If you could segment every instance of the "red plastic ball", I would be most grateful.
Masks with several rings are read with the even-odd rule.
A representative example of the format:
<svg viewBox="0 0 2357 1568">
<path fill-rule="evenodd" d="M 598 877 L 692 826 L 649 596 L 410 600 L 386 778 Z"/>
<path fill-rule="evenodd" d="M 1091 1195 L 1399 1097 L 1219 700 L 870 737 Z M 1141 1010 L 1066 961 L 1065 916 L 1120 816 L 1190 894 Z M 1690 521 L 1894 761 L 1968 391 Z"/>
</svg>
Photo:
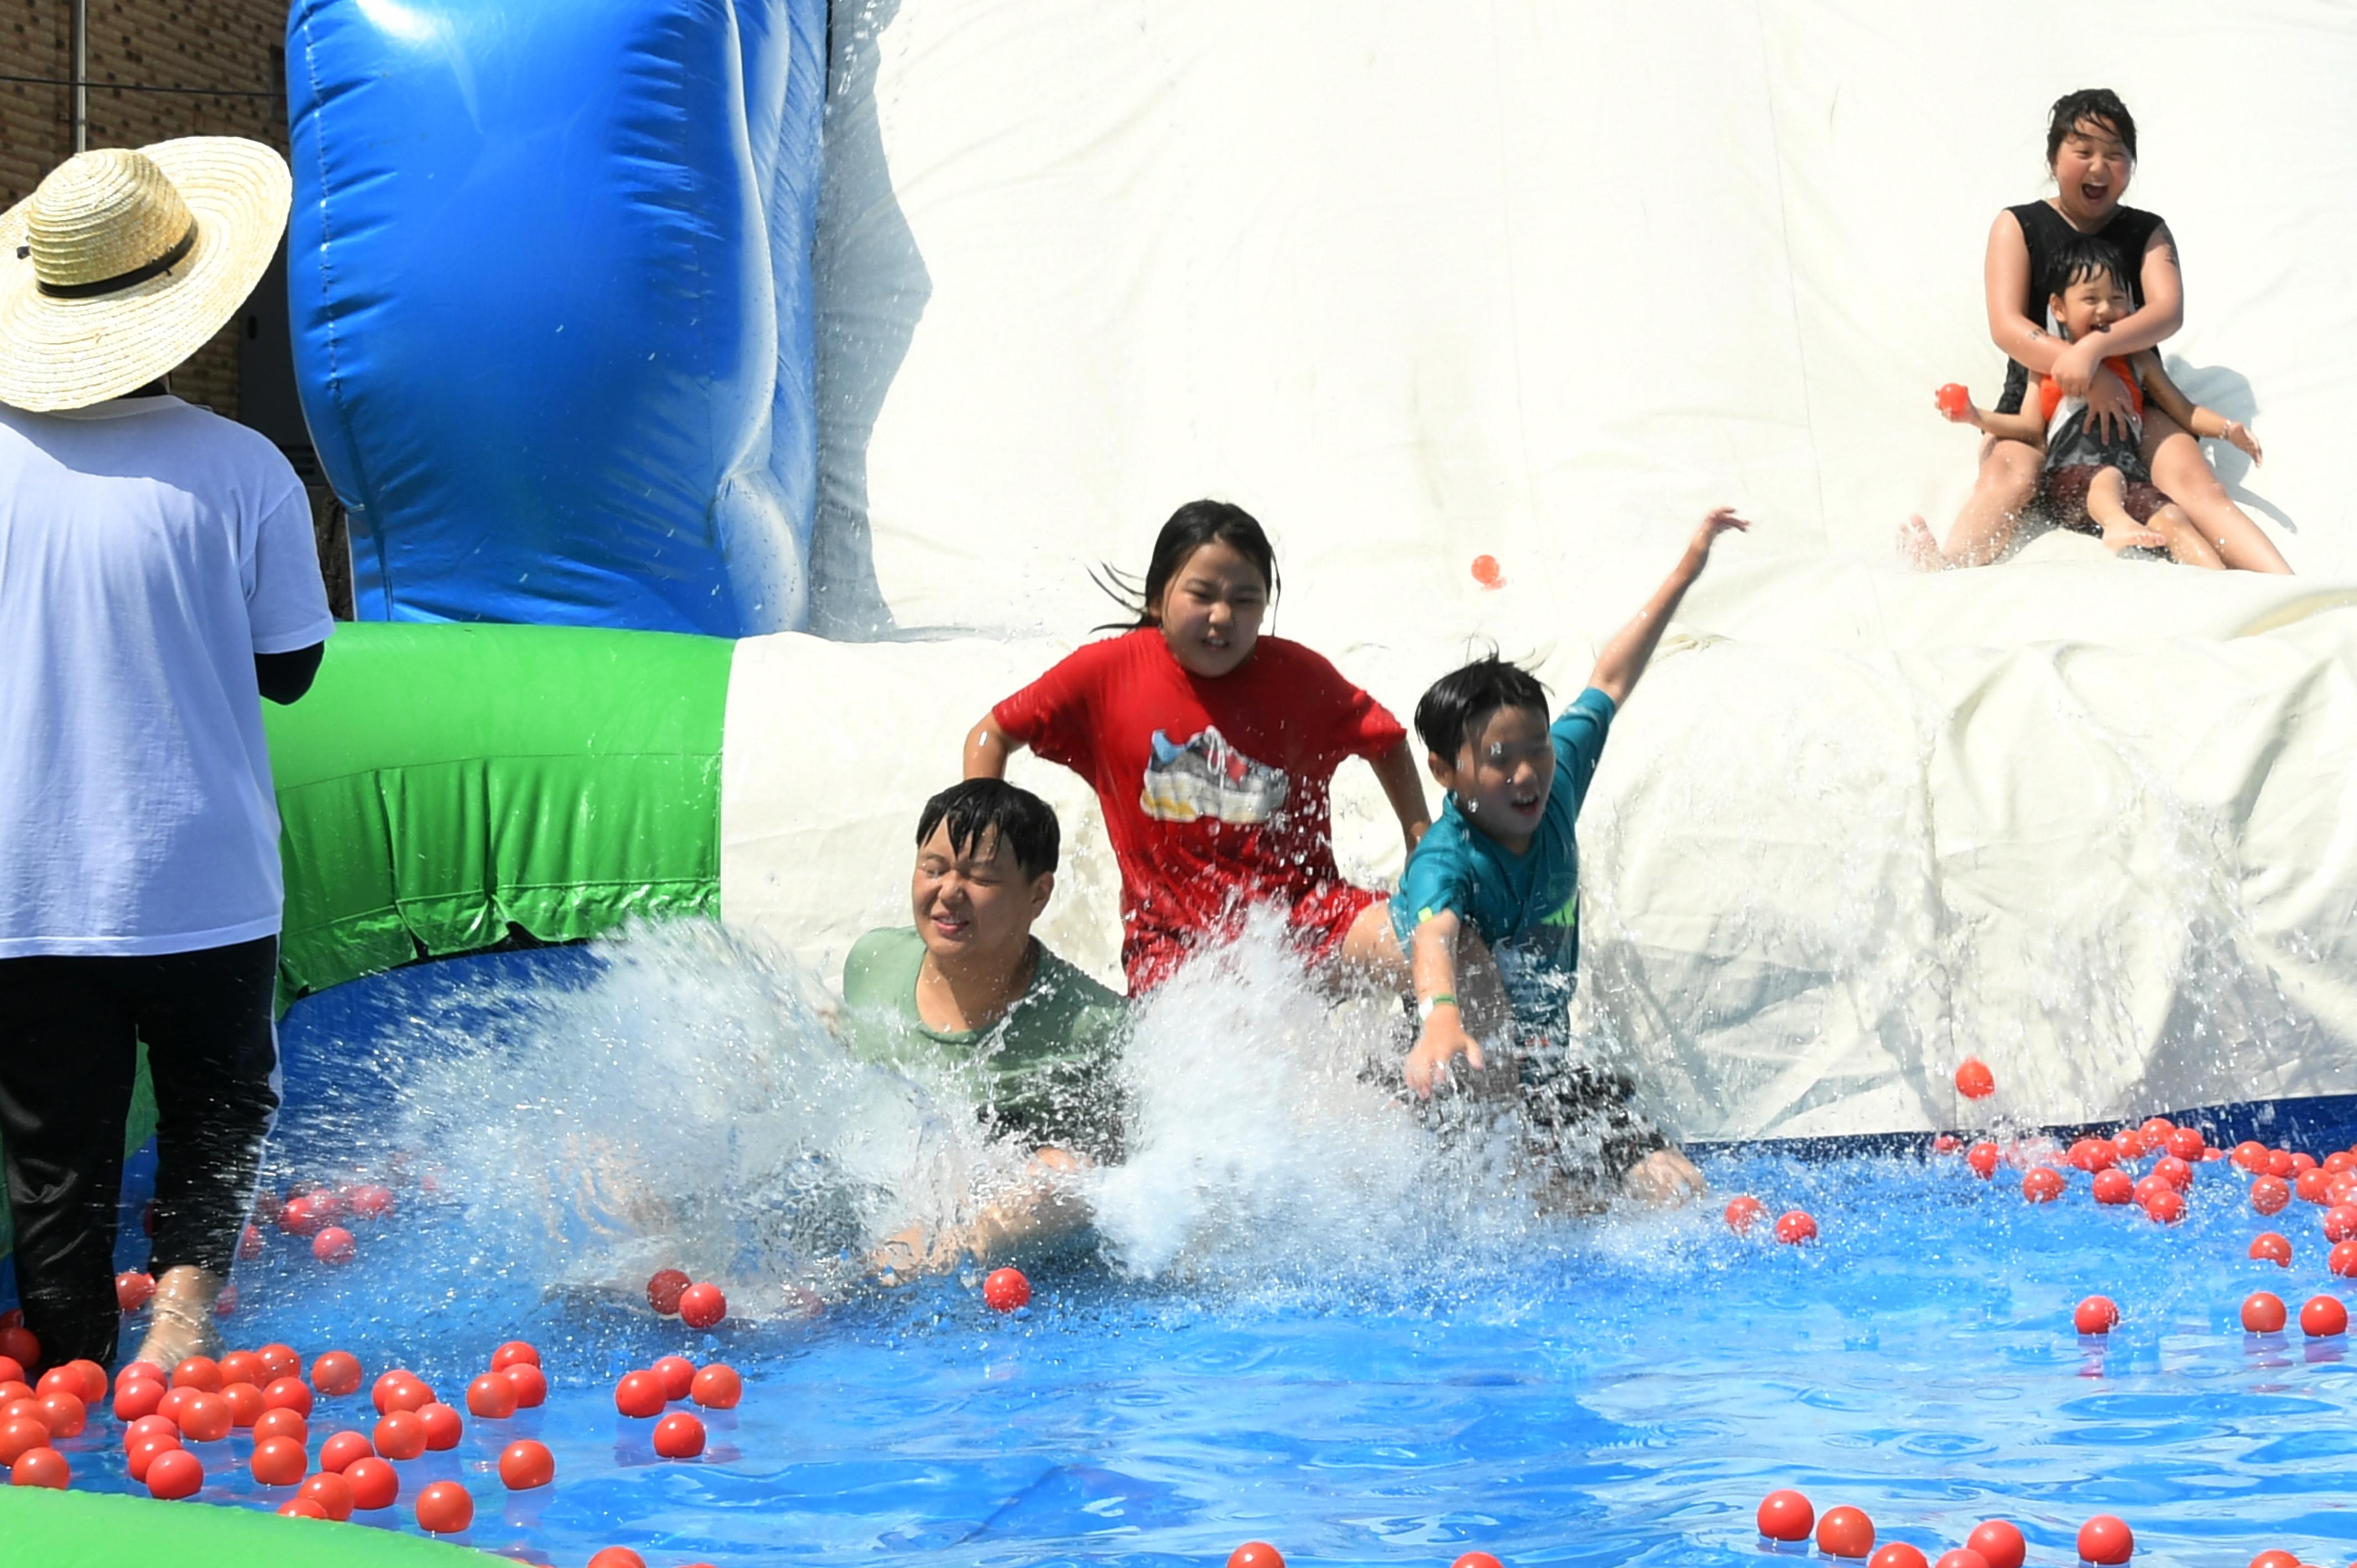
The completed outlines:
<svg viewBox="0 0 2357 1568">
<path fill-rule="evenodd" d="M 2078 1140 L 2072 1144 L 2067 1155 L 2068 1163 L 2076 1168 L 2090 1172 L 2109 1169 L 2116 1165 L 2118 1158 L 2117 1148 L 2108 1140 L 2086 1137 Z"/>
<path fill-rule="evenodd" d="M 328 1397 L 342 1397 L 357 1391 L 362 1380 L 362 1369 L 358 1359 L 347 1352 L 331 1349 L 313 1360 L 310 1374 L 311 1386 L 321 1395 Z"/>
<path fill-rule="evenodd" d="M 161 1454 L 180 1449 L 181 1445 L 176 1434 L 150 1434 L 131 1444 L 125 1453 L 125 1470 L 133 1481 L 145 1483 L 155 1457 Z M 4 1441 L 0 1441 L 0 1457 L 5 1457 L 6 1448 Z"/>
<path fill-rule="evenodd" d="M 328 1520 L 342 1521 L 349 1520 L 357 1504 L 351 1485 L 341 1473 L 323 1471 L 313 1475 L 301 1483 L 298 1496 L 313 1502 Z"/>
<path fill-rule="evenodd" d="M 1501 566 L 1494 556 L 1485 553 L 1475 556 L 1469 564 L 1470 574 L 1479 585 L 1486 589 L 1494 589 L 1502 585 L 1504 580 Z"/>
<path fill-rule="evenodd" d="M 302 1371 L 301 1359 L 292 1348 L 282 1343 L 273 1342 L 261 1347 L 253 1353 L 262 1369 L 261 1382 L 266 1392 L 269 1384 L 282 1379 L 300 1379 Z"/>
<path fill-rule="evenodd" d="M 2297 1175 L 2300 1167 L 2297 1160 L 2289 1152 L 2278 1149 L 2268 1151 L 2265 1166 L 2266 1174 L 2287 1181 Z"/>
<path fill-rule="evenodd" d="M 425 1431 L 426 1449 L 430 1452 L 444 1452 L 456 1447 L 462 1439 L 464 1429 L 463 1420 L 455 1409 L 438 1402 L 421 1406 L 415 1413 Z"/>
<path fill-rule="evenodd" d="M 219 1394 L 192 1390 L 180 1408 L 177 1421 L 185 1440 L 196 1442 L 216 1442 L 227 1438 L 233 1428 L 233 1418 L 230 1403 Z"/>
<path fill-rule="evenodd" d="M 1981 1522 L 1967 1537 L 1964 1549 L 1979 1555 L 1990 1568 L 2022 1568 L 2027 1551 L 2026 1540 L 2021 1530 L 2008 1520 L 1994 1519 Z"/>
<path fill-rule="evenodd" d="M 116 1275 L 115 1289 L 119 1310 L 124 1313 L 135 1312 L 147 1304 L 154 1294 L 155 1283 L 152 1275 L 137 1271 L 130 1271 Z"/>
<path fill-rule="evenodd" d="M 1935 392 L 1935 404 L 1943 415 L 1953 421 L 1961 421 L 1968 416 L 1970 410 L 1970 396 L 1968 388 L 1963 384 L 1951 382 L 1941 385 Z"/>
<path fill-rule="evenodd" d="M 656 1359 L 648 1369 L 661 1382 L 666 1401 L 679 1401 L 688 1397 L 695 1372 L 694 1364 L 683 1357 L 668 1356 Z"/>
<path fill-rule="evenodd" d="M 1985 1099 L 1995 1092 L 1996 1084 L 1992 1069 L 1978 1058 L 1967 1058 L 1955 1069 L 1954 1081 L 1957 1090 L 1966 1099 L 1976 1100 Z"/>
<path fill-rule="evenodd" d="M 2235 1145 L 2232 1153 L 2232 1161 L 2237 1167 L 2255 1174 L 2266 1171 L 2268 1151 L 2265 1145 L 2255 1141 L 2246 1140 Z"/>
<path fill-rule="evenodd" d="M 2342 1204 L 2328 1208 L 2323 1218 L 2322 1228 L 2327 1240 L 2335 1243 L 2357 1239 L 2357 1205 Z"/>
<path fill-rule="evenodd" d="M 1818 1234 L 1818 1226 L 1813 1217 L 1804 1211 L 1794 1209 L 1786 1212 L 1777 1219 L 1773 1232 L 1777 1242 L 1788 1245 L 1798 1245 L 1815 1239 Z"/>
<path fill-rule="evenodd" d="M 502 1369 L 500 1374 L 509 1380 L 515 1392 L 518 1409 L 536 1408 L 544 1403 L 547 1393 L 547 1380 L 541 1368 L 533 1363 L 515 1362 Z"/>
<path fill-rule="evenodd" d="M 494 1371 L 477 1376 L 468 1386 L 466 1400 L 469 1412 L 480 1419 L 501 1420 L 512 1417 L 518 1408 L 515 1386 L 504 1374 Z"/>
<path fill-rule="evenodd" d="M 2249 1203 L 2254 1211 L 2262 1215 L 2273 1215 L 2281 1211 L 2291 1199 L 2290 1187 L 2282 1178 L 2270 1175 L 2264 1175 L 2254 1178 L 2249 1192 Z"/>
<path fill-rule="evenodd" d="M 174 1444 L 178 1444 L 179 1436 L 177 1426 L 167 1418 L 152 1415 L 135 1420 L 127 1425 L 122 1437 L 122 1443 L 125 1452 L 146 1437 L 159 1435 L 171 1439 Z"/>
<path fill-rule="evenodd" d="M 344 1197 L 346 1209 L 354 1218 L 372 1220 L 387 1217 L 393 1211 L 396 1205 L 395 1196 L 390 1188 L 372 1184 L 354 1187 L 347 1190 Z"/>
<path fill-rule="evenodd" d="M 226 1384 L 219 1396 L 230 1406 L 233 1427 L 240 1430 L 250 1429 L 267 1407 L 262 1391 L 251 1382 L 238 1381 Z"/>
<path fill-rule="evenodd" d="M 521 1363 L 539 1367 L 543 1364 L 537 1348 L 526 1341 L 514 1340 L 502 1343 L 493 1353 L 489 1363 L 492 1371 L 502 1371 L 510 1366 Z"/>
<path fill-rule="evenodd" d="M 511 1490 L 529 1490 L 550 1485 L 555 1473 L 552 1452 L 544 1444 L 534 1440 L 519 1440 L 507 1445 L 499 1456 L 498 1470 L 503 1484 Z"/>
<path fill-rule="evenodd" d="M 1749 1195 L 1741 1195 L 1729 1201 L 1723 1212 L 1724 1222 L 1730 1230 L 1738 1235 L 1748 1234 L 1753 1225 L 1763 1214 L 1764 1207 L 1758 1198 Z"/>
<path fill-rule="evenodd" d="M 281 1376 L 273 1380 L 261 1391 L 264 1410 L 287 1409 L 307 1418 L 314 1405 L 314 1399 L 311 1388 L 297 1377 Z"/>
<path fill-rule="evenodd" d="M 1476 1551 L 1463 1553 L 1452 1562 L 1451 1568 L 1504 1568 L 1499 1559 L 1491 1553 Z"/>
<path fill-rule="evenodd" d="M 2189 1162 L 2201 1159 L 2207 1151 L 2206 1138 L 2197 1128 L 2179 1126 L 2164 1135 L 2169 1155 Z"/>
<path fill-rule="evenodd" d="M 2128 1160 L 2142 1158 L 2149 1150 L 2149 1145 L 2139 1130 L 2132 1127 L 2121 1130 L 2111 1140 L 2119 1158 Z"/>
<path fill-rule="evenodd" d="M 342 1472 L 341 1477 L 349 1486 L 356 1510 L 373 1511 L 392 1507 L 398 1498 L 400 1487 L 398 1472 L 383 1458 L 367 1457 L 356 1460 Z"/>
<path fill-rule="evenodd" d="M 171 1386 L 176 1389 L 191 1389 L 217 1393 L 224 1380 L 218 1363 L 212 1359 L 199 1355 L 187 1358 L 175 1367 L 170 1376 Z"/>
<path fill-rule="evenodd" d="M 2026 1200 L 2034 1204 L 2050 1202 L 2061 1197 L 2068 1184 L 2060 1172 L 2044 1165 L 2038 1165 L 2026 1172 L 2022 1184 L 2022 1192 Z"/>
<path fill-rule="evenodd" d="M 2303 1334 L 2310 1337 L 2330 1337 L 2343 1335 L 2347 1332 L 2349 1319 L 2346 1306 L 2337 1297 L 2320 1294 L 2309 1299 L 2301 1308 L 2299 1320 Z"/>
<path fill-rule="evenodd" d="M 1285 1568 L 1285 1560 L 1277 1549 L 1266 1542 L 1252 1541 L 1234 1548 L 1228 1560 L 1228 1568 Z"/>
<path fill-rule="evenodd" d="M 2172 1188 L 2164 1187 L 2144 1194 L 2140 1206 L 2144 1213 L 2156 1223 L 2173 1224 L 2182 1220 L 2187 1210 L 2183 1196 Z"/>
<path fill-rule="evenodd" d="M 325 1509 L 311 1498 L 299 1493 L 281 1505 L 275 1512 L 282 1517 L 326 1520 L 328 1517 Z"/>
<path fill-rule="evenodd" d="M 350 1262 L 356 1256 L 357 1243 L 352 1232 L 339 1226 L 329 1226 L 319 1230 L 311 1241 L 314 1258 L 328 1265 L 339 1267 Z"/>
<path fill-rule="evenodd" d="M 284 1233 L 301 1237 L 314 1236 L 326 1222 L 326 1218 L 320 1211 L 313 1196 L 306 1196 L 289 1199 L 280 1208 L 275 1223 Z"/>
<path fill-rule="evenodd" d="M 2134 1549 L 2134 1537 L 2128 1526 L 2115 1516 L 2097 1515 L 2086 1521 L 2078 1532 L 2077 1548 L 2081 1561 L 2100 1566 L 2124 1564 L 2130 1561 Z"/>
<path fill-rule="evenodd" d="M 257 1444 L 271 1437 L 286 1437 L 307 1446 L 307 1422 L 305 1416 L 292 1409 L 282 1407 L 265 1411 L 254 1425 L 253 1435 Z"/>
<path fill-rule="evenodd" d="M 661 1316 L 670 1316 L 678 1315 L 681 1295 L 692 1283 L 690 1275 L 675 1268 L 666 1268 L 659 1271 L 648 1279 L 646 1293 L 651 1307 Z"/>
<path fill-rule="evenodd" d="M 1759 1505 L 1757 1519 L 1760 1533 L 1768 1540 L 1790 1542 L 1803 1541 L 1809 1538 L 1815 1522 L 1814 1510 L 1808 1498 L 1798 1490 L 1783 1489 L 1770 1493 Z"/>
<path fill-rule="evenodd" d="M 11 1465 L 23 1454 L 36 1448 L 51 1446 L 52 1438 L 48 1427 L 40 1421 L 30 1416 L 17 1416 L 0 1421 L 0 1466 Z"/>
<path fill-rule="evenodd" d="M 380 1391 L 381 1414 L 405 1412 L 413 1412 L 425 1404 L 436 1402 L 436 1394 L 430 1386 L 413 1375 L 404 1373 L 401 1380 Z"/>
<path fill-rule="evenodd" d="M 640 1419 L 651 1418 L 661 1412 L 666 1402 L 662 1380 L 650 1370 L 633 1370 L 624 1375 L 615 1386 L 614 1402 L 617 1409 L 623 1416 Z"/>
<path fill-rule="evenodd" d="M 426 1487 L 419 1496 L 414 1506 L 415 1516 L 421 1530 L 430 1534 L 455 1534 L 470 1527 L 474 1513 L 474 1500 L 465 1487 L 455 1482 L 440 1480 Z"/>
<path fill-rule="evenodd" d="M 2248 1568 L 2302 1568 L 2299 1559 L 2293 1553 L 2279 1550 L 2263 1551 L 2252 1559 Z"/>
<path fill-rule="evenodd" d="M 695 1457 L 703 1453 L 705 1444 L 705 1430 L 701 1419 L 686 1412 L 676 1412 L 665 1416 L 657 1423 L 652 1435 L 652 1447 L 662 1457 L 680 1459 Z"/>
<path fill-rule="evenodd" d="M 645 1562 L 640 1554 L 627 1548 L 608 1547 L 599 1551 L 589 1559 L 587 1568 L 646 1568 Z"/>
<path fill-rule="evenodd" d="M 2098 1294 L 2084 1298 L 2074 1310 L 2073 1324 L 2081 1335 L 2093 1336 L 2107 1335 L 2121 1319 L 2119 1309 L 2110 1298 Z"/>
<path fill-rule="evenodd" d="M 70 1487 L 71 1470 L 69 1461 L 54 1448 L 46 1446 L 31 1449 L 17 1456 L 8 1466 L 11 1486 L 63 1490 Z"/>
<path fill-rule="evenodd" d="M 261 1367 L 258 1358 L 251 1351 L 231 1350 L 218 1359 L 224 1388 L 239 1382 L 255 1383 L 258 1388 L 261 1375 Z"/>
<path fill-rule="evenodd" d="M 1928 1561 L 1922 1552 L 1910 1544 L 1894 1541 L 1883 1545 L 1874 1552 L 1870 1560 L 1869 1568 L 1929 1568 Z"/>
<path fill-rule="evenodd" d="M 152 1498 L 166 1500 L 178 1500 L 195 1496 L 203 1487 L 205 1476 L 203 1464 L 195 1455 L 183 1449 L 176 1447 L 155 1453 L 145 1469 L 144 1481 Z"/>
<path fill-rule="evenodd" d="M 2093 1200 L 2099 1204 L 2115 1206 L 2130 1203 L 2134 1196 L 2134 1180 L 2126 1173 L 2116 1168 L 2105 1168 L 2095 1173 L 2091 1186 Z"/>
<path fill-rule="evenodd" d="M 2287 1156 L 2292 1167 L 2289 1176 L 2296 1179 L 2298 1175 L 2310 1169 L 2318 1168 L 2319 1163 L 2312 1155 L 2299 1152 L 2288 1152 Z"/>
<path fill-rule="evenodd" d="M 1965 1163 L 1980 1179 L 1990 1179 L 2002 1159 L 2002 1152 L 1996 1143 L 1984 1141 L 1974 1144 L 1966 1153 Z"/>
<path fill-rule="evenodd" d="M 2293 1249 L 2287 1239 L 2277 1232 L 2262 1232 L 2254 1238 L 2250 1245 L 2248 1255 L 2252 1260 L 2274 1262 L 2280 1267 L 2288 1267 L 2293 1258 Z"/>
<path fill-rule="evenodd" d="M 425 1451 L 425 1433 L 423 1422 L 414 1412 L 397 1410 L 388 1413 L 376 1423 L 372 1438 L 372 1446 L 376 1454 L 391 1460 L 404 1461 L 416 1458 Z"/>
<path fill-rule="evenodd" d="M 1815 1537 L 1820 1552 L 1829 1557 L 1856 1559 L 1870 1557 L 1875 1543 L 1875 1530 L 1870 1519 L 1861 1510 L 1853 1507 L 1843 1506 L 1829 1509 L 1819 1519 Z"/>
<path fill-rule="evenodd" d="M 290 1487 L 298 1484 L 309 1469 L 308 1458 L 302 1444 L 285 1437 L 272 1437 L 257 1443 L 249 1462 L 249 1468 L 257 1484 L 269 1487 Z"/>
<path fill-rule="evenodd" d="M 258 1260 L 264 1255 L 267 1246 L 266 1237 L 254 1224 L 247 1223 L 242 1229 L 237 1245 L 237 1256 L 241 1261 L 251 1262 Z"/>
<path fill-rule="evenodd" d="M 18 1380 L 21 1380 L 23 1369 L 39 1364 L 41 1360 L 40 1345 L 36 1336 L 17 1324 L 0 1328 L 0 1355 L 19 1364 Z"/>
<path fill-rule="evenodd" d="M 697 1405 L 705 1408 L 724 1410 L 736 1408 L 742 1397 L 742 1378 L 731 1368 L 722 1363 L 710 1363 L 697 1369 L 691 1383 L 689 1397 Z"/>
<path fill-rule="evenodd" d="M 14 1382 L 21 1383 L 26 1380 L 26 1367 L 12 1357 L 0 1355 L 0 1386 Z"/>
<path fill-rule="evenodd" d="M 2155 1162 L 2151 1174 L 2172 1187 L 2181 1191 L 2190 1186 L 2193 1174 L 2190 1165 L 2181 1157 L 2171 1155 L 2163 1156 Z"/>
<path fill-rule="evenodd" d="M 318 1466 L 321 1471 L 340 1474 L 355 1460 L 374 1455 L 375 1450 L 368 1436 L 357 1431 L 345 1430 L 334 1434 L 321 1445 Z"/>
<path fill-rule="evenodd" d="M 2328 1272 L 2338 1277 L 2357 1277 L 2357 1239 L 2337 1242 L 2330 1251 L 2326 1262 Z"/>
<path fill-rule="evenodd" d="M 48 1428 L 53 1437 L 63 1440 L 81 1435 L 87 1423 L 87 1407 L 78 1395 L 59 1390 L 40 1397 L 38 1418 Z"/>
<path fill-rule="evenodd" d="M 691 1285 L 681 1294 L 678 1305 L 679 1316 L 688 1326 L 698 1329 L 710 1328 L 722 1321 L 726 1314 L 726 1297 L 718 1286 L 706 1283 Z"/>
<path fill-rule="evenodd" d="M 1018 1269 L 1002 1268 L 992 1272 L 985 1279 L 983 1287 L 984 1301 L 990 1309 L 1003 1313 L 1014 1311 L 1026 1305 L 1031 1298 L 1031 1288 L 1028 1279 Z"/>
<path fill-rule="evenodd" d="M 2320 1205 L 2326 1203 L 2328 1188 L 2332 1178 L 2330 1175 L 2319 1167 L 2299 1172 L 2292 1180 L 2292 1195 L 2300 1201 Z"/>
</svg>

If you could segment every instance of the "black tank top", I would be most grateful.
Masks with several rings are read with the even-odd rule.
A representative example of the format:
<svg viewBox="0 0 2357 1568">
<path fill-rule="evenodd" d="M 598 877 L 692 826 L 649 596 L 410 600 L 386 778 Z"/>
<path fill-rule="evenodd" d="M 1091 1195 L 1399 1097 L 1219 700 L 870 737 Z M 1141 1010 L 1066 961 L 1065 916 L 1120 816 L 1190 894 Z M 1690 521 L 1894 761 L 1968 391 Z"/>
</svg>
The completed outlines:
<svg viewBox="0 0 2357 1568">
<path fill-rule="evenodd" d="M 2030 263 L 2022 314 L 2034 324 L 2045 322 L 2047 301 L 2054 290 L 2051 274 L 2056 253 L 2080 233 L 2052 207 L 2042 200 L 2008 208 L 2023 232 Z M 2119 253 L 2133 309 L 2143 306 L 2140 277 L 2142 259 L 2153 235 L 2164 223 L 2157 214 L 2121 205 L 2095 236 L 2112 244 Z M 1996 411 L 2010 413 L 2020 410 L 2030 375 L 2026 367 L 2009 359 L 2004 392 Z"/>
</svg>

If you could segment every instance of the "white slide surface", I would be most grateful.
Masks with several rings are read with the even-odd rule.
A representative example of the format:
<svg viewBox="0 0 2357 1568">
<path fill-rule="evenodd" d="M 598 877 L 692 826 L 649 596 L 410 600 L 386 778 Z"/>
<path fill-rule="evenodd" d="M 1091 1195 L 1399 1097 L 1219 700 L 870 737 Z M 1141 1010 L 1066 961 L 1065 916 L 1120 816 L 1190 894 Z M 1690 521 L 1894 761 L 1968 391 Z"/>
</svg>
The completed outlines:
<svg viewBox="0 0 2357 1568">
<path fill-rule="evenodd" d="M 865 925 L 897 916 L 917 804 L 952 776 L 964 726 L 1110 615 L 1086 568 L 1138 565 L 1171 507 L 1201 493 L 1241 501 L 1270 525 L 1287 582 L 1274 628 L 1326 652 L 1401 713 L 1479 637 L 1534 659 L 1565 695 L 1714 502 L 1738 504 L 1760 528 L 1727 543 L 1615 734 L 1583 825 L 1586 1003 L 1694 1137 L 1888 1131 L 1954 1121 L 1946 1072 L 1968 1050 L 1997 1066 L 2008 1112 L 2053 1122 L 2263 1095 L 2357 1091 L 2357 530 L 2341 424 L 2357 404 L 2357 307 L 2348 234 L 2357 206 L 2357 11 L 2303 3 L 2098 5 L 2059 29 L 2050 6 L 1543 3 L 849 0 L 838 6 L 817 270 L 822 435 L 818 625 L 842 638 L 748 641 L 730 693 L 724 906 L 832 961 Z M 1989 402 L 2002 371 L 1981 316 L 1980 256 L 1996 210 L 2040 196 L 2045 105 L 2093 82 L 2116 87 L 2140 117 L 2142 158 L 2128 199 L 2168 218 L 2186 260 L 2188 318 L 2164 353 L 2190 394 L 2252 422 L 2269 452 L 2263 468 L 2213 445 L 2222 478 L 2300 573 L 2282 582 L 2115 562 L 2076 537 L 2049 537 L 2003 566 L 1926 580 L 1896 566 L 1890 541 L 1910 510 L 1943 525 L 1970 486 L 1973 440 L 1932 412 L 1932 388 L 1955 379 Z M 1074 959 L 1111 970 L 1114 890 L 1100 827 L 1073 780 L 1041 767 L 1075 858 L 1048 935 Z M 1351 768 L 1340 795 L 1344 864 L 1379 876 L 1398 859 L 1371 780 Z M 1468 566 L 1488 553 L 1507 585 L 1484 591 Z"/>
</svg>

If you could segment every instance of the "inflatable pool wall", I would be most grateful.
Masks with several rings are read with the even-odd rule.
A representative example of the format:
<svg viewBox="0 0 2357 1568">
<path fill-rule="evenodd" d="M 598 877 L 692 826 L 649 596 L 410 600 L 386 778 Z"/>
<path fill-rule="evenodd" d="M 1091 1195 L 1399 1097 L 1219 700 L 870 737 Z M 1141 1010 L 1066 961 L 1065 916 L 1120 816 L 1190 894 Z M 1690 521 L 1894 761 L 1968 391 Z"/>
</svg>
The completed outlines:
<svg viewBox="0 0 2357 1568">
<path fill-rule="evenodd" d="M 296 199 L 290 241 L 290 293 L 303 405 L 328 476 L 350 509 L 359 613 L 377 619 L 523 621 L 736 635 L 802 625 L 815 482 L 810 270 L 825 20 L 823 0 L 554 0 L 488 6 L 450 0 L 303 0 L 289 16 L 287 60 Z"/>
</svg>

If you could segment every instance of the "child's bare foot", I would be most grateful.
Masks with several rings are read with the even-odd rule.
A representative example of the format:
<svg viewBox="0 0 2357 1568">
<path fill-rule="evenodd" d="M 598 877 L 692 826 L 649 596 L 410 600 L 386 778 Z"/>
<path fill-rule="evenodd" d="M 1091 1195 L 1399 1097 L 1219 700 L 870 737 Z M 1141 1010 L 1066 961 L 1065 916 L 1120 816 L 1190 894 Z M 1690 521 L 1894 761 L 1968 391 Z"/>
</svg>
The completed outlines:
<svg viewBox="0 0 2357 1568">
<path fill-rule="evenodd" d="M 1938 571 L 1946 569 L 1949 564 L 1925 520 L 1919 514 L 1911 516 L 1900 531 L 1898 538 L 1899 552 L 1903 562 L 1915 571 Z"/>
<path fill-rule="evenodd" d="M 217 1356 L 221 1346 L 212 1310 L 224 1283 L 221 1278 L 191 1264 L 169 1268 L 157 1279 L 151 1303 L 151 1326 L 135 1359 L 153 1363 L 168 1375 L 178 1363 L 195 1355 Z"/>
</svg>

